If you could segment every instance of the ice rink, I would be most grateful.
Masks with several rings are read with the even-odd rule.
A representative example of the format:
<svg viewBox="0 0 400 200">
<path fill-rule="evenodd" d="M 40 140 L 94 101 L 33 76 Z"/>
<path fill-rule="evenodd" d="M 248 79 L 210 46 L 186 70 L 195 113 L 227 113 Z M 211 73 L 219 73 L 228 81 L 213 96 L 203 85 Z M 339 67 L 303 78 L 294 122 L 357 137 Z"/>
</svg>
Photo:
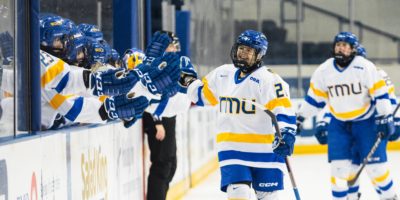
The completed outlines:
<svg viewBox="0 0 400 200">
<path fill-rule="evenodd" d="M 327 154 L 317 154 L 315 155 L 297 155 L 290 157 L 290 160 L 297 184 L 300 195 L 302 200 L 323 200 L 331 198 L 330 181 L 330 167 L 327 161 Z M 220 178 L 219 169 L 213 173 L 204 181 L 187 193 L 183 199 L 187 200 L 222 199 L 226 199 L 226 195 L 219 190 L 219 184 Z M 390 151 L 388 155 L 390 171 L 394 182 L 394 186 L 399 195 L 400 189 L 399 185 L 400 181 L 400 151 Z M 373 188 L 369 179 L 365 172 L 362 173 L 360 183 L 360 192 L 362 193 L 361 200 L 379 200 L 378 196 Z M 295 199 L 292 188 L 290 183 L 289 176 L 285 176 L 285 190 L 280 192 L 280 200 L 290 200 Z"/>
</svg>

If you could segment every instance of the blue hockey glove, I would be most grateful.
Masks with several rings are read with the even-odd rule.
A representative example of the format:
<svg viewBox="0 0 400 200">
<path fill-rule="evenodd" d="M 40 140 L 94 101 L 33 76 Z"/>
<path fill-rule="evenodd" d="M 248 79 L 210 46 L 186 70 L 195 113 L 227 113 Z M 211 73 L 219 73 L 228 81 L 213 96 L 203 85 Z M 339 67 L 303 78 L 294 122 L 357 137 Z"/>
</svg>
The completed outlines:
<svg viewBox="0 0 400 200">
<path fill-rule="evenodd" d="M 170 37 L 169 37 L 167 33 L 156 32 L 153 36 L 151 41 L 149 45 L 147 47 L 145 53 L 146 59 L 145 57 L 144 63 L 151 65 L 152 62 L 157 58 L 163 56 L 164 53 L 167 48 L 172 41 Z"/>
<path fill-rule="evenodd" d="M 387 139 L 392 136 L 395 130 L 393 116 L 391 115 L 387 115 L 389 116 L 379 116 L 375 118 L 375 122 L 377 126 L 377 130 L 378 134 L 381 133 L 383 134 L 383 138 L 386 139 Z"/>
<path fill-rule="evenodd" d="M 400 118 L 396 118 L 395 116 L 394 120 L 395 132 L 389 137 L 389 141 L 396 141 L 400 136 Z"/>
<path fill-rule="evenodd" d="M 302 126 L 305 119 L 303 116 L 297 115 L 296 118 L 297 131 L 296 129 L 298 135 L 299 134 L 300 134 L 303 128 Z"/>
<path fill-rule="evenodd" d="M 6 32 L 0 33 L 0 47 L 3 59 L 3 63 L 4 65 L 8 65 L 12 62 L 14 57 L 13 38 L 7 30 Z"/>
<path fill-rule="evenodd" d="M 318 122 L 316 126 L 316 131 L 315 136 L 319 143 L 323 145 L 323 144 L 327 144 L 328 138 L 328 124 L 329 123 L 321 121 L 323 122 Z"/>
<path fill-rule="evenodd" d="M 283 157 L 288 156 L 289 156 L 293 153 L 295 140 L 295 135 L 296 133 L 294 129 L 287 128 L 283 128 L 281 131 L 282 135 L 282 139 L 280 141 L 278 137 L 275 137 L 275 139 L 272 146 L 273 150 L 273 152 Z"/>
<path fill-rule="evenodd" d="M 129 73 L 122 69 L 109 69 L 111 70 L 97 72 L 91 75 L 91 85 L 90 85 L 93 90 L 93 94 L 97 96 L 104 95 L 115 96 L 113 95 L 125 94 L 130 91 L 133 87 L 140 79 L 139 75 L 135 73 Z"/>
<path fill-rule="evenodd" d="M 149 103 L 146 97 L 142 96 L 140 96 L 135 98 L 131 97 L 131 94 L 124 94 L 122 95 L 114 96 L 106 98 L 105 102 L 104 103 L 104 108 L 107 115 L 107 119 L 126 119 L 137 118 L 135 119 L 141 118 L 142 114 L 146 108 L 147 108 Z"/>
<path fill-rule="evenodd" d="M 191 63 L 189 58 L 185 56 L 181 56 L 180 61 L 180 66 L 181 72 L 179 82 L 180 89 L 179 92 L 183 93 L 187 93 L 187 89 L 190 84 L 191 83 L 198 78 L 197 72 L 196 71 Z"/>
<path fill-rule="evenodd" d="M 174 86 L 177 87 L 178 81 L 180 75 L 179 60 L 179 55 L 172 53 L 166 53 L 163 57 L 155 59 L 152 63 L 150 68 L 147 64 L 142 64 L 133 70 L 147 71 L 141 80 L 142 82 L 152 94 L 159 94 L 170 93 L 166 90 L 175 90 Z M 149 68 L 144 70 L 143 68 Z"/>
</svg>

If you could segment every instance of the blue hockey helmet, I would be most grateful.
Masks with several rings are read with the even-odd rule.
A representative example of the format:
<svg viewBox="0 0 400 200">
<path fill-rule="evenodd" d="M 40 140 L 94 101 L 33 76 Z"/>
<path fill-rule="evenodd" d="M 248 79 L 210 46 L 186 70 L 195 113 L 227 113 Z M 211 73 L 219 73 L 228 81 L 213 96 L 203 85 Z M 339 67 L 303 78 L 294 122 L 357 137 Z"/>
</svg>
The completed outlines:
<svg viewBox="0 0 400 200">
<path fill-rule="evenodd" d="M 66 27 L 70 30 L 77 28 L 76 24 L 71 20 L 67 18 L 64 18 L 64 23 Z"/>
<path fill-rule="evenodd" d="M 87 39 L 79 29 L 75 28 L 70 31 L 70 32 L 67 37 L 66 42 L 66 52 L 64 56 L 63 57 L 67 63 L 80 66 L 80 63 L 84 60 L 78 56 L 82 53 L 85 54 L 85 47 L 86 41 Z"/>
<path fill-rule="evenodd" d="M 142 63 L 145 58 L 145 55 L 143 51 L 137 48 L 132 48 L 127 50 L 126 50 L 123 57 L 123 63 L 125 67 L 125 68 L 130 69 L 130 70 L 135 68 L 137 66 Z"/>
<path fill-rule="evenodd" d="M 78 29 L 80 29 L 85 35 L 86 36 L 91 37 L 97 40 L 103 40 L 103 34 L 96 25 L 89 24 L 85 23 L 82 23 L 78 25 Z"/>
<path fill-rule="evenodd" d="M 112 65 L 116 67 L 121 67 L 122 65 L 122 60 L 119 53 L 114 49 L 111 49 L 111 57 L 108 62 L 109 63 Z"/>
<path fill-rule="evenodd" d="M 53 48 L 54 41 L 58 39 L 63 40 L 64 38 L 69 32 L 68 28 L 65 25 L 64 20 L 62 17 L 55 15 L 47 13 L 45 14 L 41 14 L 40 17 L 39 21 L 40 25 L 40 43 L 41 47 L 48 47 L 49 49 Z"/>
<path fill-rule="evenodd" d="M 247 30 L 245 31 L 239 35 L 235 43 L 232 48 L 231 53 L 231 58 L 235 67 L 239 68 L 242 72 L 246 73 L 250 73 L 261 66 L 262 62 L 262 59 L 266 54 L 268 47 L 268 41 L 266 37 L 263 33 L 252 30 Z M 238 52 L 239 46 L 243 46 L 242 45 L 249 47 L 255 50 L 255 54 L 254 54 L 252 59 L 255 60 L 250 63 L 239 58 L 238 56 Z"/>
<path fill-rule="evenodd" d="M 352 48 L 356 48 L 358 45 L 359 44 L 358 39 L 356 35 L 350 32 L 341 32 L 335 36 L 334 40 L 334 44 L 336 44 L 338 42 L 344 42 L 350 44 L 350 45 Z"/>
<path fill-rule="evenodd" d="M 336 64 L 337 64 L 342 67 L 347 67 L 352 61 L 357 52 L 356 49 L 359 44 L 358 39 L 355 34 L 354 34 L 350 32 L 340 32 L 335 36 L 333 44 L 333 54 Z M 335 52 L 335 44 L 339 42 L 344 42 L 350 45 L 353 50 L 350 55 L 345 55 L 341 52 Z"/>
<path fill-rule="evenodd" d="M 359 44 L 356 49 L 357 51 L 357 55 L 361 56 L 365 58 L 367 57 L 367 53 L 365 47 L 364 49 L 363 45 Z"/>
</svg>

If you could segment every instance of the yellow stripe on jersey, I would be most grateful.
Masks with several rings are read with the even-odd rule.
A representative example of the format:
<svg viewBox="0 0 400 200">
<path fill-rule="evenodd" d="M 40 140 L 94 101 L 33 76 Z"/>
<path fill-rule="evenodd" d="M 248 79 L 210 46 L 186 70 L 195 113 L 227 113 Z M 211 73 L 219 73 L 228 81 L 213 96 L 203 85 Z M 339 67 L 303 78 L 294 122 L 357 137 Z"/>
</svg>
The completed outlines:
<svg viewBox="0 0 400 200">
<path fill-rule="evenodd" d="M 328 98 L 328 93 L 321 90 L 315 88 L 313 83 L 310 83 L 310 87 L 313 92 L 316 96 L 322 97 L 326 99 Z"/>
<path fill-rule="evenodd" d="M 390 94 L 394 94 L 395 90 L 394 86 L 391 86 L 388 90 L 389 95 Z"/>
<path fill-rule="evenodd" d="M 49 103 L 50 103 L 50 104 L 53 109 L 57 109 L 64 103 L 67 98 L 67 97 L 60 94 L 56 94 L 51 100 Z"/>
<path fill-rule="evenodd" d="M 63 72 L 64 68 L 64 62 L 62 60 L 58 60 L 56 64 L 52 66 L 42 75 L 41 80 L 41 86 L 42 88 L 46 86 L 45 85 L 52 81 L 53 79 L 61 73 Z"/>
<path fill-rule="evenodd" d="M 371 106 L 370 105 L 368 102 L 367 104 L 362 107 L 362 108 L 355 110 L 347 112 L 339 113 L 335 111 L 334 110 L 330 105 L 329 107 L 331 112 L 335 117 L 343 119 L 349 119 L 357 117 L 363 114 L 369 110 L 367 109 Z"/>
<path fill-rule="evenodd" d="M 218 104 L 218 101 L 217 100 L 211 91 L 208 86 L 208 80 L 205 78 L 203 78 L 202 81 L 204 85 L 203 86 L 203 91 L 204 95 L 210 104 L 214 106 L 214 105 Z"/>
<path fill-rule="evenodd" d="M 274 134 L 241 134 L 235 133 L 225 132 L 223 133 L 219 133 L 216 138 L 217 138 L 217 143 L 224 142 L 234 142 L 253 143 L 265 143 L 269 144 L 273 142 L 274 138 Z"/>
<path fill-rule="evenodd" d="M 57 93 L 50 101 L 50 106 L 54 109 L 58 109 L 66 100 L 67 99 L 72 97 L 76 95 L 62 95 Z"/>
<path fill-rule="evenodd" d="M 371 95 L 375 93 L 375 91 L 385 86 L 386 86 L 386 84 L 384 80 L 382 78 L 381 80 L 375 83 L 372 88 L 369 89 L 369 92 Z"/>
<path fill-rule="evenodd" d="M 290 108 L 291 107 L 291 103 L 289 99 L 286 97 L 282 97 L 284 98 L 277 98 L 270 101 L 265 105 L 265 109 L 266 108 L 271 111 L 277 107 L 281 106 L 286 108 Z"/>
<path fill-rule="evenodd" d="M 385 181 L 389 175 L 389 170 L 387 170 L 384 175 L 374 178 L 374 180 L 373 181 L 377 183 Z"/>
</svg>

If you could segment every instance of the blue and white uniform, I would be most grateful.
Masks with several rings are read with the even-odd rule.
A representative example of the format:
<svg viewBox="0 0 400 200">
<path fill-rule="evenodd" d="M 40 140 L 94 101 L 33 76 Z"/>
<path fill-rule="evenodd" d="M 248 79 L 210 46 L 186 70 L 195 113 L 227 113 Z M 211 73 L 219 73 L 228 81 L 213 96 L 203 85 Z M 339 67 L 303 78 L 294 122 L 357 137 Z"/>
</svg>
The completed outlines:
<svg viewBox="0 0 400 200">
<path fill-rule="evenodd" d="M 103 103 L 96 97 L 86 97 L 76 95 L 78 94 L 90 93 L 90 91 L 85 87 L 83 79 L 83 69 L 69 65 L 60 59 L 53 56 L 41 50 L 40 53 L 41 63 L 40 67 L 41 71 L 42 113 L 42 125 L 45 128 L 50 128 L 53 124 L 54 120 L 59 113 L 71 122 L 94 123 L 104 123 L 99 114 L 99 109 Z"/>
<path fill-rule="evenodd" d="M 356 159 L 361 160 L 365 158 L 368 154 L 376 140 L 377 134 L 375 120 L 375 116 L 387 116 L 392 114 L 393 110 L 391 102 L 392 96 L 394 89 L 390 87 L 373 63 L 361 56 L 355 56 L 351 63 L 345 68 L 339 68 L 335 63 L 332 57 L 319 66 L 312 76 L 308 92 L 298 112 L 298 116 L 309 117 L 316 115 L 318 111 L 326 106 L 330 116 L 325 114 L 322 120 L 329 122 L 328 131 L 328 161 L 332 162 L 331 169 L 332 176 L 331 178 L 333 199 L 341 199 L 354 198 L 349 195 L 355 194 L 357 199 L 358 184 L 348 188 L 347 185 L 347 180 L 352 177 L 354 172 L 351 168 L 351 161 Z M 371 179 L 382 191 L 381 198 L 393 197 L 395 195 L 392 187 L 393 183 L 388 170 L 384 165 L 387 160 L 386 151 L 387 140 L 383 140 L 380 144 L 366 167 L 366 169 Z"/>
<path fill-rule="evenodd" d="M 283 158 L 273 152 L 272 147 L 275 131 L 268 115 L 251 104 L 243 100 L 245 99 L 253 101 L 263 105 L 276 114 L 280 128 L 287 128 L 296 129 L 294 113 L 290 99 L 288 86 L 277 74 L 273 73 L 266 67 L 261 67 L 245 77 L 239 79 L 240 70 L 236 69 L 233 64 L 228 64 L 218 67 L 201 80 L 196 80 L 189 86 L 187 94 L 192 101 L 200 106 L 206 105 L 219 106 L 218 126 L 216 135 L 219 163 L 222 173 L 232 167 L 247 166 L 254 174 L 260 169 L 271 169 L 274 173 L 265 173 L 269 177 L 263 177 L 259 180 L 251 180 L 251 176 L 247 176 L 248 181 L 253 181 L 253 187 L 259 191 L 271 191 L 283 189 L 283 172 L 285 168 L 285 162 Z M 225 192 L 227 185 L 239 180 L 243 180 L 243 177 L 225 176 L 222 174 L 221 189 Z M 272 182 L 277 184 L 267 188 L 259 188 L 259 182 Z M 242 175 L 246 176 L 247 172 L 244 169 Z"/>
</svg>

